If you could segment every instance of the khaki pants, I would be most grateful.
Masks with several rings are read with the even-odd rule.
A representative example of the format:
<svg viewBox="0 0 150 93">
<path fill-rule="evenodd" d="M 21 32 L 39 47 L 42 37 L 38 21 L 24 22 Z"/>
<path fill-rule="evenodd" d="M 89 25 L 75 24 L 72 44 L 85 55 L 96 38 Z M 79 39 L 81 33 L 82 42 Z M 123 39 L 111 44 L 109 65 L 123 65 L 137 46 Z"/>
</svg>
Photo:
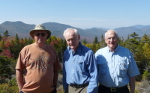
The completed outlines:
<svg viewBox="0 0 150 93">
<path fill-rule="evenodd" d="M 87 86 L 85 87 L 80 88 L 76 88 L 69 86 L 68 89 L 69 92 L 67 93 L 87 93 Z"/>
</svg>

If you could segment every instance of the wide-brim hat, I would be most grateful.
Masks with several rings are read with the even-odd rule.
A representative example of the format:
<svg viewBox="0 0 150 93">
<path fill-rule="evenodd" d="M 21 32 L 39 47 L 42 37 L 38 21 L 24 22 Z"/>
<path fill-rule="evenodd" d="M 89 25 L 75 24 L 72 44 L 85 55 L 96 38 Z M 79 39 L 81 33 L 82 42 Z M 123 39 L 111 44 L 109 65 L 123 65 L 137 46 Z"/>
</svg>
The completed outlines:
<svg viewBox="0 0 150 93">
<path fill-rule="evenodd" d="M 33 34 L 34 34 L 35 31 L 46 31 L 48 34 L 47 40 L 51 35 L 51 31 L 46 29 L 43 25 L 36 25 L 34 29 L 29 32 L 29 33 L 32 38 L 34 38 Z"/>
</svg>

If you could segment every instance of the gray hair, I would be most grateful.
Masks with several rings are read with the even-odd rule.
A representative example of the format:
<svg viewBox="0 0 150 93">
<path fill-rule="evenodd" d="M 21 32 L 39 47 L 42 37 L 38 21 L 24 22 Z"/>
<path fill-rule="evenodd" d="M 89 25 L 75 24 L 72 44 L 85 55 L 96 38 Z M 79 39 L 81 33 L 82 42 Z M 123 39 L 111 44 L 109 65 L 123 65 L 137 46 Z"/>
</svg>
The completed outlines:
<svg viewBox="0 0 150 93">
<path fill-rule="evenodd" d="M 65 35 L 68 31 L 72 31 L 77 35 L 79 35 L 77 29 L 71 28 L 66 28 L 68 29 L 64 30 L 63 36 L 65 37 Z"/>
<path fill-rule="evenodd" d="M 110 31 L 114 32 L 115 35 L 118 39 L 118 35 L 115 30 L 107 30 L 105 33 L 104 39 L 105 38 L 107 37 L 107 32 L 111 32 Z"/>
</svg>

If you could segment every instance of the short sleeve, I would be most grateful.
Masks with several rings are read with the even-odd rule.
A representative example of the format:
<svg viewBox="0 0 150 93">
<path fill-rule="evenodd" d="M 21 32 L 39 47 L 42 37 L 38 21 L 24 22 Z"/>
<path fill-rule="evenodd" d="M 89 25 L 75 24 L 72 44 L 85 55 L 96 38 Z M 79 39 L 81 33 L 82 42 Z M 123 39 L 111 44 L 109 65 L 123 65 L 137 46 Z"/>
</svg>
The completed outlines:
<svg viewBox="0 0 150 93">
<path fill-rule="evenodd" d="M 16 69 L 20 69 L 21 70 L 25 69 L 24 58 L 24 54 L 23 49 L 19 54 L 19 55 L 16 65 Z"/>
</svg>

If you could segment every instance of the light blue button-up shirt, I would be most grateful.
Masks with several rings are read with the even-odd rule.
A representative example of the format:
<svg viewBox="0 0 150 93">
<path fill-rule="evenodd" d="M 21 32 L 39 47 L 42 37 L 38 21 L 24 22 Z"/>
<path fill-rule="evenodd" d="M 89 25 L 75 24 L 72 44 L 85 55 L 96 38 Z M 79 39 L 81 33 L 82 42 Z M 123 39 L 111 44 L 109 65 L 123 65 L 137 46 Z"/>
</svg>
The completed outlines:
<svg viewBox="0 0 150 93">
<path fill-rule="evenodd" d="M 134 59 L 130 51 L 127 49 L 118 45 L 116 49 L 115 48 L 114 52 L 111 52 L 108 47 L 103 48 L 98 50 L 95 54 L 95 56 L 98 66 L 98 82 L 103 85 L 107 87 L 121 87 L 127 85 L 129 82 L 130 81 L 129 78 L 140 74 L 138 68 Z"/>
<path fill-rule="evenodd" d="M 79 44 L 79 45 L 76 51 L 74 53 L 69 47 L 65 50 L 64 54 L 63 63 L 63 86 L 65 90 L 68 89 L 68 84 L 82 84 L 89 83 L 87 90 L 87 93 L 97 93 L 97 65 L 96 63 L 94 54 L 92 50 L 84 46 L 80 43 Z"/>
</svg>

